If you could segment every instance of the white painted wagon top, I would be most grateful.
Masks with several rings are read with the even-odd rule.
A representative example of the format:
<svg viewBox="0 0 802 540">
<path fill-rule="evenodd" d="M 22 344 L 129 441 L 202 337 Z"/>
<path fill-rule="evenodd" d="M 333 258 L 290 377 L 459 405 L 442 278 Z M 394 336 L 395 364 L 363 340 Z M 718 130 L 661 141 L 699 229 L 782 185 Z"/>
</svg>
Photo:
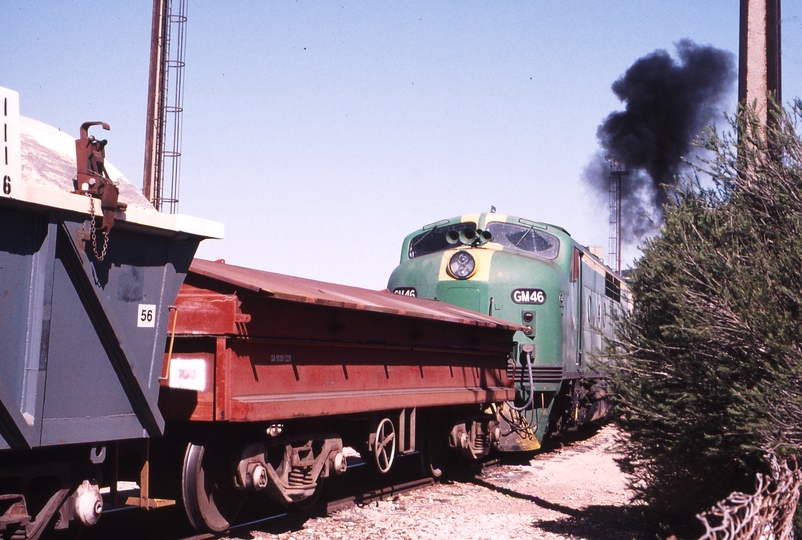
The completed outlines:
<svg viewBox="0 0 802 540">
<path fill-rule="evenodd" d="M 89 197 L 73 193 L 73 180 L 77 174 L 75 143 L 76 138 L 58 129 L 38 121 L 18 115 L 18 99 L 15 92 L 0 87 L 0 119 L 4 123 L 6 160 L 10 179 L 8 193 L 0 192 L 0 200 L 6 198 L 42 206 L 87 214 L 91 213 Z M 131 223 L 170 231 L 190 234 L 210 238 L 223 238 L 224 228 L 220 223 L 179 214 L 165 214 L 157 211 L 134 185 L 107 160 L 105 167 L 110 178 L 120 189 L 119 201 L 127 204 L 127 210 L 115 212 L 115 221 Z M 98 125 L 90 129 L 90 133 L 99 138 L 103 131 Z M 95 212 L 100 213 L 100 200 L 94 200 Z"/>
</svg>

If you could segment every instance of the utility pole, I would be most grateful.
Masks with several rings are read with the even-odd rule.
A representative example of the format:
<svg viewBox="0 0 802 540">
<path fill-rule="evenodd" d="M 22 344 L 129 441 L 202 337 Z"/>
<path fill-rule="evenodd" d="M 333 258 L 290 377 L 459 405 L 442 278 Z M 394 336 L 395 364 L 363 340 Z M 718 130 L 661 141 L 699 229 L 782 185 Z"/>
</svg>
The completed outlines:
<svg viewBox="0 0 802 540">
<path fill-rule="evenodd" d="M 163 59 L 165 47 L 165 24 L 169 16 L 169 0 L 154 0 L 153 8 L 149 74 L 148 98 L 143 185 L 143 194 L 158 210 L 160 206 L 161 178 L 161 170 L 162 118 L 163 101 L 166 90 L 165 86 L 166 78 L 166 64 Z"/>
<path fill-rule="evenodd" d="M 781 0 L 741 0 L 740 5 L 739 89 L 739 102 L 741 106 L 754 105 L 755 111 L 762 126 L 767 126 L 771 119 L 769 115 L 769 95 L 776 103 L 781 104 Z"/>
</svg>

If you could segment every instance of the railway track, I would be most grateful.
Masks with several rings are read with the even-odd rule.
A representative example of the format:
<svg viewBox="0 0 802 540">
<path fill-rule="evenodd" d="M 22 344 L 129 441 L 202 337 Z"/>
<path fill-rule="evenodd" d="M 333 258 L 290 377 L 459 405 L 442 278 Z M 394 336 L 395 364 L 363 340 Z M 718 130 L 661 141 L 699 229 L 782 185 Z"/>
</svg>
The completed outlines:
<svg viewBox="0 0 802 540">
<path fill-rule="evenodd" d="M 263 505 L 255 505 L 246 512 L 243 520 L 222 534 L 196 534 L 187 524 L 181 505 L 155 513 L 145 512 L 139 509 L 118 510 L 104 513 L 104 517 L 95 527 L 82 530 L 78 536 L 83 540 L 90 540 L 114 537 L 120 540 L 147 538 L 163 540 L 209 540 L 217 538 L 240 538 L 242 534 L 252 531 L 279 533 L 302 527 L 307 520 L 316 517 L 327 517 L 354 506 L 361 506 L 396 497 L 435 484 L 431 477 L 421 478 L 414 472 L 417 466 L 416 456 L 409 456 L 396 475 L 391 475 L 390 485 L 380 485 L 383 478 L 375 475 L 364 475 L 364 464 L 357 463 L 350 466 L 348 471 L 356 469 L 357 475 L 341 482 L 332 482 L 323 489 L 321 499 L 308 508 L 289 510 L 277 507 L 265 509 Z M 497 467 L 501 460 L 492 460 L 482 465 L 482 470 Z M 476 469 L 466 470 L 464 474 L 476 474 Z M 265 517 L 259 517 L 260 511 L 263 515 L 266 511 L 271 514 Z"/>
<path fill-rule="evenodd" d="M 375 489 L 355 495 L 348 496 L 334 500 L 323 502 L 307 510 L 292 512 L 287 512 L 239 524 L 232 528 L 223 535 L 237 534 L 244 531 L 271 529 L 283 529 L 291 527 L 293 523 L 301 523 L 309 518 L 323 515 L 327 516 L 356 505 L 363 505 L 393 497 L 403 493 L 407 493 L 433 484 L 435 482 L 430 478 L 423 478 L 389 486 Z M 208 540 L 219 538 L 219 535 L 207 534 L 200 534 L 182 538 L 176 540 Z"/>
<path fill-rule="evenodd" d="M 407 494 L 432 485 L 436 482 L 431 477 L 424 477 L 397 483 L 392 485 L 365 490 L 355 495 L 348 495 L 322 502 L 307 510 L 300 512 L 286 513 L 238 525 L 232 528 L 228 533 L 238 533 L 243 531 L 266 530 L 276 532 L 290 528 L 296 525 L 300 526 L 303 522 L 312 517 L 329 516 L 354 506 L 362 506 L 396 497 L 402 494 Z M 480 468 L 466 469 L 463 474 L 473 474 L 498 467 L 502 463 L 498 458 L 482 464 Z M 216 537 L 212 535 L 197 535 L 180 540 L 208 540 Z"/>
<path fill-rule="evenodd" d="M 353 506 L 361 506 L 396 497 L 401 494 L 410 493 L 434 484 L 434 480 L 428 476 L 423 478 L 404 479 L 390 485 L 358 489 L 355 494 L 343 494 L 335 487 L 331 498 L 320 501 L 315 505 L 307 510 L 287 512 L 239 524 L 229 530 L 226 534 L 236 534 L 256 530 L 262 530 L 266 532 L 279 532 L 301 526 L 304 522 L 313 517 L 329 516 Z M 209 540 L 218 537 L 208 534 L 202 534 L 183 538 L 179 540 Z M 483 465 L 483 469 L 498 465 L 498 459 Z"/>
</svg>

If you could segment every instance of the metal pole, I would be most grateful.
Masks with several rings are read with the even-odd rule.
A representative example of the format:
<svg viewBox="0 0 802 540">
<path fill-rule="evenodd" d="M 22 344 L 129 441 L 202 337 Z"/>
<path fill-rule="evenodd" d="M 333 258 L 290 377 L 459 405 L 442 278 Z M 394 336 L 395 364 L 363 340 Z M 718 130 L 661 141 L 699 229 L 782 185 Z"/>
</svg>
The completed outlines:
<svg viewBox="0 0 802 540">
<path fill-rule="evenodd" d="M 152 24 L 149 75 L 147 116 L 146 125 L 145 157 L 143 181 L 143 194 L 156 208 L 160 209 L 161 144 L 163 120 L 164 81 L 165 77 L 164 44 L 166 31 L 165 27 L 169 19 L 169 0 L 154 0 Z"/>
</svg>

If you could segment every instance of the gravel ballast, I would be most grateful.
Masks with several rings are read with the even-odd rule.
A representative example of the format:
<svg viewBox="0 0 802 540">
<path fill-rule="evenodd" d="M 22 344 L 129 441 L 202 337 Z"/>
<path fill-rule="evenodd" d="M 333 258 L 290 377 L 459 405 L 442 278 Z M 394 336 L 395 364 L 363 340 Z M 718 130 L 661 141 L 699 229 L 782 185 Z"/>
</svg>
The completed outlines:
<svg viewBox="0 0 802 540">
<path fill-rule="evenodd" d="M 536 455 L 528 464 L 500 466 L 486 470 L 477 477 L 437 484 L 399 495 L 390 499 L 344 509 L 329 517 L 307 519 L 300 529 L 271 534 L 258 531 L 252 531 L 253 538 L 289 540 L 328 539 L 527 539 L 555 540 L 560 539 L 620 540 L 644 538 L 636 518 L 637 512 L 629 506 L 630 492 L 627 488 L 627 479 L 615 462 L 615 429 L 608 425 L 591 437 Z"/>
</svg>

